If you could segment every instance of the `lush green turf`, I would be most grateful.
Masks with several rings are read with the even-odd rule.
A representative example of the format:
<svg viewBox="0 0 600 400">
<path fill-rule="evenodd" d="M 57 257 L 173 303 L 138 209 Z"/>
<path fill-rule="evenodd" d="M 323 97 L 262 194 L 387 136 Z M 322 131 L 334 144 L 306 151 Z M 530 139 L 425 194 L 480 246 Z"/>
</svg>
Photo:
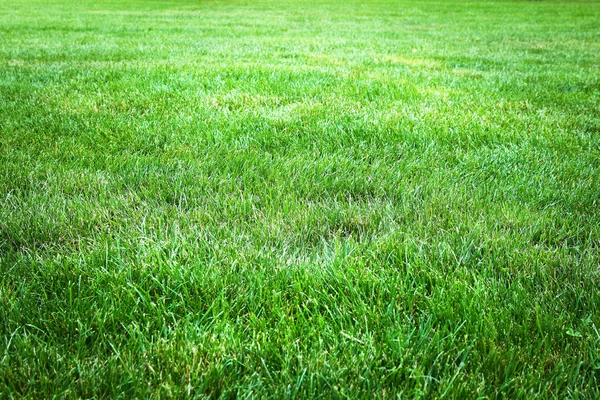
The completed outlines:
<svg viewBox="0 0 600 400">
<path fill-rule="evenodd" d="M 600 3 L 579 1 L 295 1 L 5 0 L 0 3 L 0 397 L 185 397 L 189 396 L 260 397 L 506 397 L 600 397 Z"/>
</svg>

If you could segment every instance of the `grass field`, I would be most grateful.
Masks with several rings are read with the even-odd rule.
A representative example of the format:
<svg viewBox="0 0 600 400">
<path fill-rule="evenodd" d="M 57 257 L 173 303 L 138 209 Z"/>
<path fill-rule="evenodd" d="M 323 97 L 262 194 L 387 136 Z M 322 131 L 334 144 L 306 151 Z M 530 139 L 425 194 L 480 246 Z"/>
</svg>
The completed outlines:
<svg viewBox="0 0 600 400">
<path fill-rule="evenodd" d="M 100 397 L 105 398 L 185 397 L 412 398 L 599 398 L 600 388 L 600 1 L 379 1 L 5 0 L 0 3 L 0 398 Z"/>
</svg>

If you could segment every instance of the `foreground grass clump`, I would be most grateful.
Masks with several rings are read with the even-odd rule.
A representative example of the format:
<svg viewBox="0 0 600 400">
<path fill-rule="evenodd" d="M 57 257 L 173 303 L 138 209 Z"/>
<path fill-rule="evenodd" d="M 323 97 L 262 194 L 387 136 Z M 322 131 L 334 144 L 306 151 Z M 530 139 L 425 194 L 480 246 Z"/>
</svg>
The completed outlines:
<svg viewBox="0 0 600 400">
<path fill-rule="evenodd" d="M 41 1 L 6 0 L 0 6 L 0 397 L 277 397 L 506 397 L 600 397 L 600 5 L 595 2 L 339 1 L 312 2 L 220 1 Z"/>
</svg>

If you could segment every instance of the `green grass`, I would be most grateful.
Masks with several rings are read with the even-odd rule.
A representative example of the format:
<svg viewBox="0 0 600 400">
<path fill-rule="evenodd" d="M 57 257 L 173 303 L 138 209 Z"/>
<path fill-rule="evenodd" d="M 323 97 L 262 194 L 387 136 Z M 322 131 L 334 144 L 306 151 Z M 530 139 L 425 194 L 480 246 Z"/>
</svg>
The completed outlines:
<svg viewBox="0 0 600 400">
<path fill-rule="evenodd" d="M 427 398 L 599 398 L 600 390 L 600 3 L 591 1 L 296 1 L 6 0 L 0 3 L 0 397 L 168 398 L 172 397 Z"/>
</svg>

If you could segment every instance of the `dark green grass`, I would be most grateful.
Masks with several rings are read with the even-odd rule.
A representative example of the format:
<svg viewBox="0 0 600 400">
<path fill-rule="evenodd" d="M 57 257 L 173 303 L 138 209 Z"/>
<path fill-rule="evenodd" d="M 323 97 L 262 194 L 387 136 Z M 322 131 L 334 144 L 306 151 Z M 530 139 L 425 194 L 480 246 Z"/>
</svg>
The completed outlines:
<svg viewBox="0 0 600 400">
<path fill-rule="evenodd" d="M 38 397 L 312 397 L 592 398 L 600 395 L 600 2 L 341 1 L 337 2 L 5 0 L 0 5 L 0 397 Z"/>
</svg>

